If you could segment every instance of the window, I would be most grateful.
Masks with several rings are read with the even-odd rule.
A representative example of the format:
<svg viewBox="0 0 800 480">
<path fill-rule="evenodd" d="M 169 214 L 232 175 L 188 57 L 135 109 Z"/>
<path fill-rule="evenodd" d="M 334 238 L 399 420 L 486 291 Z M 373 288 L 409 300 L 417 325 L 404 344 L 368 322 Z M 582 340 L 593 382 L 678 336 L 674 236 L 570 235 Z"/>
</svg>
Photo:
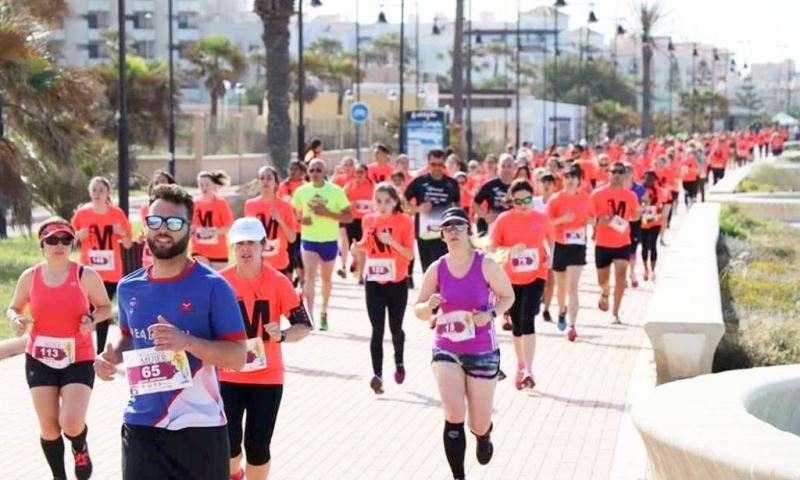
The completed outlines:
<svg viewBox="0 0 800 480">
<path fill-rule="evenodd" d="M 135 12 L 132 17 L 134 29 L 154 29 L 153 20 L 153 16 L 152 12 Z"/>
<path fill-rule="evenodd" d="M 97 29 L 99 28 L 98 15 L 95 13 L 91 13 L 86 16 L 88 24 L 88 28 L 91 29 Z"/>
<path fill-rule="evenodd" d="M 178 26 L 179 29 L 194 29 L 198 28 L 198 15 L 193 12 L 181 12 L 177 14 Z"/>
<path fill-rule="evenodd" d="M 90 42 L 87 46 L 88 54 L 89 59 L 96 59 L 101 58 L 101 51 L 99 42 Z"/>
<path fill-rule="evenodd" d="M 139 41 L 135 43 L 135 47 L 138 55 L 139 56 L 146 59 L 154 59 L 154 41 Z"/>
</svg>

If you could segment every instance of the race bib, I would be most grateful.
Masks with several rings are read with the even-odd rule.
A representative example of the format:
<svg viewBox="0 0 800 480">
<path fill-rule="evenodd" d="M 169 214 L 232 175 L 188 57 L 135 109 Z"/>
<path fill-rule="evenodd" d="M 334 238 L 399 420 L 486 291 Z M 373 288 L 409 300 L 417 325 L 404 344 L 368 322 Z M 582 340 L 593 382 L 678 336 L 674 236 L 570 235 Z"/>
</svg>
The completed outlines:
<svg viewBox="0 0 800 480">
<path fill-rule="evenodd" d="M 420 230 L 419 237 L 425 240 L 436 239 L 440 238 L 441 222 L 439 215 L 424 214 L 422 212 L 419 216 L 419 226 Z"/>
<path fill-rule="evenodd" d="M 75 362 L 75 338 L 61 338 L 42 336 L 37 336 L 33 348 L 33 358 L 50 367 L 56 369 L 63 369 Z"/>
<path fill-rule="evenodd" d="M 584 229 L 579 230 L 564 230 L 565 243 L 568 245 L 586 245 L 586 233 Z"/>
<path fill-rule="evenodd" d="M 244 367 L 239 371 L 246 372 L 260 370 L 267 367 L 267 359 L 263 339 L 259 338 L 251 338 L 246 341 L 246 346 L 247 350 L 246 355 L 246 361 Z"/>
<path fill-rule="evenodd" d="M 454 311 L 449 313 L 438 315 L 436 323 L 436 331 L 437 335 L 454 342 L 459 342 L 469 340 L 475 338 L 475 326 L 472 320 L 470 312 L 464 311 Z"/>
<path fill-rule="evenodd" d="M 123 358 L 128 382 L 131 395 L 139 395 L 183 389 L 192 385 L 192 376 L 187 355 L 184 351 L 177 352 L 173 351 L 157 351 L 153 348 L 148 348 L 123 352 Z"/>
<path fill-rule="evenodd" d="M 395 272 L 396 268 L 394 259 L 376 259 L 370 258 L 366 260 L 365 271 L 367 281 L 384 282 L 394 282 L 396 277 Z"/>
<path fill-rule="evenodd" d="M 654 206 L 646 206 L 644 210 L 642 217 L 643 222 L 648 223 L 654 222 L 657 218 L 656 207 Z"/>
<path fill-rule="evenodd" d="M 371 211 L 372 207 L 372 202 L 364 200 L 359 200 L 355 202 L 355 207 L 358 212 L 363 213 L 368 213 Z"/>
<path fill-rule="evenodd" d="M 115 255 L 114 250 L 89 250 L 88 255 L 90 266 L 97 271 L 114 271 L 115 267 Z"/>
<path fill-rule="evenodd" d="M 519 272 L 517 273 L 536 271 L 539 267 L 539 250 L 535 248 L 529 248 L 516 255 L 511 256 L 510 260 L 512 272 Z"/>
<path fill-rule="evenodd" d="M 610 220 L 609 226 L 615 230 L 620 233 L 625 233 L 628 227 L 628 222 L 624 219 L 618 215 L 616 215 Z"/>
<path fill-rule="evenodd" d="M 278 255 L 280 248 L 280 239 L 278 238 L 274 240 L 266 240 L 266 244 L 262 256 L 265 257 L 270 257 Z"/>
</svg>

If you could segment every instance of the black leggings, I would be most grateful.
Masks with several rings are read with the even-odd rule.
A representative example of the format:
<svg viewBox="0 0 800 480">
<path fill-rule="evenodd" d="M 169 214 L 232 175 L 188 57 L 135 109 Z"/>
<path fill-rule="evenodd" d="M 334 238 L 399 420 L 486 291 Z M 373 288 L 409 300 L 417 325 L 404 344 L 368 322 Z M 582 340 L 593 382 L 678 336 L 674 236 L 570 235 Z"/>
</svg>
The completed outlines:
<svg viewBox="0 0 800 480">
<path fill-rule="evenodd" d="M 372 326 L 370 349 L 373 371 L 376 376 L 382 377 L 383 353 L 383 340 L 385 328 L 385 320 L 387 311 L 394 350 L 395 364 L 402 365 L 405 336 L 402 325 L 408 297 L 408 288 L 405 280 L 401 282 L 382 284 L 370 281 L 366 282 L 365 288 L 367 312 Z"/>
<path fill-rule="evenodd" d="M 447 254 L 447 245 L 440 239 L 433 239 L 429 240 L 417 239 L 417 245 L 423 274 L 425 273 L 430 265 L 441 257 Z"/>
<path fill-rule="evenodd" d="M 243 384 L 228 382 L 220 382 L 220 388 L 227 419 L 227 427 L 230 446 L 230 458 L 237 458 L 242 452 L 242 441 L 243 437 L 247 464 L 258 466 L 268 463 L 271 458 L 270 445 L 282 397 L 283 385 L 275 385 Z M 242 422 L 246 410 L 246 416 L 244 432 L 242 426 Z"/>
<path fill-rule="evenodd" d="M 646 268 L 649 259 L 652 265 L 655 265 L 658 256 L 657 247 L 659 235 L 661 230 L 660 225 L 646 229 L 642 229 L 641 233 L 642 239 L 642 258 Z"/>
</svg>

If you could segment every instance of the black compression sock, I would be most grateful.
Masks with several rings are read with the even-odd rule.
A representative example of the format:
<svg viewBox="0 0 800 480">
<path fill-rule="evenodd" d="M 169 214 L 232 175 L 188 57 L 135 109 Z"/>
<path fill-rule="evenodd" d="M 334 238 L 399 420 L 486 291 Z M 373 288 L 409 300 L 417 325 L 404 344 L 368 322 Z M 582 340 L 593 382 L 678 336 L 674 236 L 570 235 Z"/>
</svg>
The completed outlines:
<svg viewBox="0 0 800 480">
<path fill-rule="evenodd" d="M 463 479 L 465 475 L 464 470 L 464 462 L 466 446 L 466 441 L 464 427 L 464 423 L 452 423 L 445 421 L 445 425 L 443 437 L 446 456 L 452 472 L 454 479 Z"/>
<path fill-rule="evenodd" d="M 54 478 L 61 479 L 66 479 L 65 465 L 64 460 L 64 444 L 63 439 L 60 435 L 56 440 L 50 440 L 40 439 L 43 451 Z"/>
<path fill-rule="evenodd" d="M 76 452 L 83 452 L 86 447 L 86 441 L 88 430 L 88 426 L 85 425 L 84 429 L 78 436 L 74 437 L 69 436 L 65 433 L 66 438 L 69 439 L 72 445 L 72 450 Z"/>
</svg>

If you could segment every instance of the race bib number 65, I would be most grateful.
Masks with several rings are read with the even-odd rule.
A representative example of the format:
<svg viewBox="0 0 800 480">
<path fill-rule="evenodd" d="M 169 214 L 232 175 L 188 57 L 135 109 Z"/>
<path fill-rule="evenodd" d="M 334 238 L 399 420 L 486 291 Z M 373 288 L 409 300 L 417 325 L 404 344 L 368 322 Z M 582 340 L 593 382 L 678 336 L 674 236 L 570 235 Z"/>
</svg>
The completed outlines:
<svg viewBox="0 0 800 480">
<path fill-rule="evenodd" d="M 142 349 L 123 352 L 124 365 L 131 395 L 138 395 L 183 389 L 192 385 L 192 377 L 187 354 L 183 351 L 157 351 L 153 348 Z"/>
</svg>

